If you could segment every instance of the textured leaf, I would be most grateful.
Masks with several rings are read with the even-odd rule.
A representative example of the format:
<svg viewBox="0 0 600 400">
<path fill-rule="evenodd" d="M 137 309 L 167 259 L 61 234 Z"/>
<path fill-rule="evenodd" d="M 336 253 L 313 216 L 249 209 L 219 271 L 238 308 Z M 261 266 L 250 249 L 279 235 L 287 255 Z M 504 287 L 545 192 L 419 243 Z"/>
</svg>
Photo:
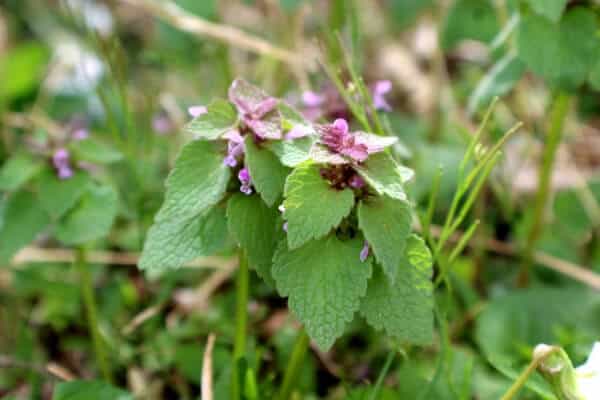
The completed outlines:
<svg viewBox="0 0 600 400">
<path fill-rule="evenodd" d="M 146 238 L 142 255 L 139 264 L 140 269 L 148 270 L 154 273 L 159 273 L 167 269 L 177 268 L 198 257 L 212 255 L 223 247 L 227 238 L 227 227 L 224 208 L 217 206 L 198 215 L 185 220 L 168 220 L 155 223 L 150 229 Z"/>
<path fill-rule="evenodd" d="M 533 10 L 537 13 L 555 22 L 559 21 L 565 9 L 568 0 L 526 0 L 530 5 Z"/>
<path fill-rule="evenodd" d="M 64 382 L 57 384 L 52 399 L 55 400 L 134 400 L 134 396 L 107 383 L 100 381 L 93 381 L 75 380 L 77 381 Z"/>
<path fill-rule="evenodd" d="M 249 169 L 252 180 L 252 184 L 268 206 L 272 206 L 280 197 L 283 191 L 286 178 L 290 171 L 290 169 L 282 165 L 276 156 L 270 150 L 257 146 L 254 142 L 252 135 L 247 135 L 245 139 L 245 148 L 246 164 Z"/>
<path fill-rule="evenodd" d="M 185 129 L 197 138 L 202 138 L 210 140 L 214 140 L 220 137 L 228 131 L 234 128 L 237 123 L 237 114 L 233 106 L 228 102 L 219 98 L 207 106 L 207 113 L 201 115 L 197 117 L 188 124 Z"/>
<path fill-rule="evenodd" d="M 411 230 L 411 210 L 408 203 L 384 196 L 371 198 L 366 201 L 361 201 L 358 208 L 358 219 L 360 228 L 371 247 L 377 259 L 382 265 L 386 274 L 391 281 L 395 281 L 400 261 L 405 257 L 405 250 L 406 242 Z"/>
<path fill-rule="evenodd" d="M 274 257 L 273 276 L 280 295 L 288 297 L 288 305 L 291 310 L 304 325 L 310 337 L 324 350 L 329 349 L 337 338 L 343 334 L 346 324 L 351 321 L 360 304 L 360 298 L 366 293 L 367 281 L 371 274 L 371 262 L 360 262 L 359 255 L 362 245 L 361 241 L 357 239 L 343 243 L 332 234 L 324 239 L 310 242 L 295 250 L 288 250 L 285 241 L 281 242 Z"/>
<path fill-rule="evenodd" d="M 193 141 L 185 146 L 178 157 L 173 168 L 166 181 L 166 197 L 163 205 L 155 218 L 157 222 L 168 220 L 186 220 L 210 208 L 221 200 L 225 192 L 230 176 L 230 168 L 223 164 L 223 155 L 215 150 L 215 144 L 207 141 Z"/>
<path fill-rule="evenodd" d="M 469 99 L 468 106 L 468 111 L 472 114 L 482 107 L 486 107 L 495 96 L 502 96 L 509 92 L 521 78 L 525 72 L 526 68 L 522 61 L 512 52 L 507 54 L 494 65 L 491 69 L 479 82 L 476 88 Z"/>
<path fill-rule="evenodd" d="M 0 170 L 0 191 L 13 191 L 17 190 L 42 170 L 43 167 L 43 163 L 26 154 L 17 154 L 6 161 Z"/>
<path fill-rule="evenodd" d="M 593 65 L 596 46 L 594 38 L 597 27 L 596 19 L 592 12 L 581 7 L 577 7 L 569 11 L 559 23 L 553 23 L 544 17 L 533 14 L 528 15 L 523 18 L 520 24 L 517 37 L 517 44 L 519 56 L 531 70 L 554 84 L 567 88 L 573 88 L 583 83 L 587 77 Z"/>
<path fill-rule="evenodd" d="M 0 262 L 7 262 L 20 249 L 34 240 L 36 236 L 44 230 L 50 221 L 48 215 L 37 204 L 37 200 L 34 195 L 26 191 L 19 191 L 9 197 L 4 207 L 0 232 Z"/>
<path fill-rule="evenodd" d="M 283 165 L 290 167 L 294 167 L 309 159 L 311 147 L 313 146 L 314 140 L 312 137 L 304 137 L 293 140 L 273 140 L 267 141 L 265 146 L 275 154 Z"/>
<path fill-rule="evenodd" d="M 315 143 L 310 150 L 309 156 L 313 161 L 317 163 L 337 165 L 349 164 L 351 160 L 347 158 L 340 154 L 334 153 L 332 152 L 324 146 L 318 143 Z"/>
<path fill-rule="evenodd" d="M 37 178 L 37 184 L 40 196 L 39 201 L 42 208 L 54 219 L 58 219 L 73 207 L 86 191 L 91 183 L 91 179 L 86 173 L 79 171 L 74 174 L 70 179 L 62 180 L 58 178 L 53 170 L 47 169 Z"/>
<path fill-rule="evenodd" d="M 123 159 L 122 153 L 110 145 L 92 138 L 88 138 L 83 140 L 74 141 L 69 144 L 69 148 L 74 158 L 78 160 L 98 164 L 109 164 L 117 162 Z"/>
<path fill-rule="evenodd" d="M 404 189 L 404 183 L 411 179 L 413 174 L 412 170 L 398 165 L 388 153 L 378 153 L 369 156 L 366 162 L 356 167 L 357 172 L 365 179 L 368 184 L 380 194 L 384 194 L 399 200 L 406 200 L 406 195 Z"/>
<path fill-rule="evenodd" d="M 373 276 L 369 283 L 367 293 L 361 304 L 361 313 L 370 325 L 379 330 L 383 329 L 390 335 L 404 342 L 423 345 L 431 343 L 433 339 L 433 286 L 431 282 L 432 272 L 432 255 L 423 240 L 415 235 L 411 235 L 408 239 L 404 257 L 399 264 L 397 278 L 394 283 L 389 280 L 380 268 L 375 268 Z"/>
<path fill-rule="evenodd" d="M 465 39 L 470 39 L 484 42 L 488 42 L 492 40 L 499 29 L 498 23 L 495 10 L 490 1 L 484 0 L 455 0 L 448 12 L 441 34 L 441 44 L 443 49 L 450 49 Z"/>
<path fill-rule="evenodd" d="M 338 190 L 331 188 L 328 183 L 320 175 L 318 165 L 308 164 L 299 165 L 288 177 L 285 185 L 284 216 L 288 223 L 288 229 L 287 233 L 289 247 L 293 249 L 298 247 L 312 239 L 317 239 L 325 235 L 333 228 L 338 226 L 342 219 L 350 213 L 354 204 L 354 194 L 351 189 Z"/>
<path fill-rule="evenodd" d="M 258 196 L 248 196 L 241 194 L 236 194 L 229 200 L 227 210 L 227 217 L 229 230 L 235 238 L 241 248 L 245 250 L 249 263 L 265 281 L 272 285 L 274 284 L 271 275 L 271 268 L 274 251 L 283 232 L 279 213 L 275 207 L 269 209 Z"/>
<path fill-rule="evenodd" d="M 72 209 L 58 222 L 55 233 L 57 238 L 64 243 L 69 245 L 80 244 L 102 238 L 108 234 L 112 226 L 118 210 L 118 195 L 114 188 L 110 186 L 89 186 L 87 191 L 81 198 L 77 205 Z"/>
</svg>

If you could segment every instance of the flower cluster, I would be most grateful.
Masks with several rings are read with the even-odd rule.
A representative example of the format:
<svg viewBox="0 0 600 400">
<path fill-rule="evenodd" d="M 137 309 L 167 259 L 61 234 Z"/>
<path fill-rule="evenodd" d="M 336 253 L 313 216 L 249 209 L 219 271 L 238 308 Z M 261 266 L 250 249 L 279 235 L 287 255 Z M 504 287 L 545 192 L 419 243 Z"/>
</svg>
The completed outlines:
<svg viewBox="0 0 600 400">
<path fill-rule="evenodd" d="M 71 161 L 70 153 L 66 147 L 60 147 L 54 151 L 52 155 L 52 163 L 57 175 L 59 179 L 64 180 L 71 178 L 74 174 L 74 170 Z M 79 141 L 87 139 L 89 136 L 89 132 L 86 121 L 81 118 L 73 118 L 67 125 L 66 127 L 68 134 L 64 142 L 73 141 Z"/>
</svg>

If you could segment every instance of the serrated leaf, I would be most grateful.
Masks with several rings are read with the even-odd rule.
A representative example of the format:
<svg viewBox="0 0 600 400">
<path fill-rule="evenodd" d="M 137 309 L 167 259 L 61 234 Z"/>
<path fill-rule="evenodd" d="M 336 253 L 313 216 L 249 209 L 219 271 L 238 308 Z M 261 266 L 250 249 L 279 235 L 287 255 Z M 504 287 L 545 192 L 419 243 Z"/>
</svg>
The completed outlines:
<svg viewBox="0 0 600 400">
<path fill-rule="evenodd" d="M 453 2 L 451 7 L 448 12 L 441 34 L 441 45 L 443 49 L 449 49 L 455 46 L 461 41 L 465 39 L 470 39 L 485 42 L 491 41 L 499 29 L 498 23 L 495 10 L 491 2 L 484 0 L 458 0 Z"/>
<path fill-rule="evenodd" d="M 519 56 L 531 70 L 554 84 L 570 89 L 577 87 L 585 81 L 593 65 L 596 45 L 594 38 L 597 27 L 596 19 L 592 12 L 581 7 L 577 7 L 568 12 L 559 23 L 553 23 L 544 17 L 534 14 L 523 17 L 519 27 L 517 38 L 517 44 Z"/>
<path fill-rule="evenodd" d="M 117 162 L 123 159 L 123 154 L 119 151 L 110 145 L 93 138 L 89 138 L 82 140 L 74 141 L 69 144 L 69 149 L 76 160 L 88 162 L 96 164 L 109 164 Z"/>
<path fill-rule="evenodd" d="M 393 284 L 380 268 L 375 268 L 373 276 L 369 281 L 367 293 L 362 301 L 360 311 L 370 325 L 379 330 L 383 329 L 391 336 L 408 343 L 423 345 L 431 343 L 433 339 L 433 308 L 432 261 L 431 253 L 422 239 L 415 235 L 411 235 L 408 239 L 404 257 L 398 265 L 397 278 Z"/>
<path fill-rule="evenodd" d="M 187 124 L 185 129 L 197 138 L 203 138 L 209 140 L 213 140 L 217 139 L 227 132 L 235 127 L 237 123 L 237 114 L 233 106 L 227 101 L 218 98 L 207 106 L 207 112 L 197 117 Z"/>
<path fill-rule="evenodd" d="M 249 264 L 270 285 L 274 284 L 271 274 L 271 270 L 273 255 L 277 242 L 281 236 L 282 228 L 278 210 L 274 207 L 269 209 L 258 196 L 248 196 L 241 194 L 236 194 L 229 199 L 227 210 L 227 217 L 229 230 L 240 246 L 246 252 Z"/>
<path fill-rule="evenodd" d="M 108 234 L 112 226 L 118 210 L 118 195 L 114 188 L 110 186 L 93 186 L 88 186 L 87 191 L 81 198 L 77 205 L 72 209 L 58 221 L 55 232 L 56 237 L 62 242 L 69 245 L 81 244 L 102 238 Z"/>
<path fill-rule="evenodd" d="M 223 247 L 227 238 L 227 226 L 224 208 L 217 206 L 198 215 L 185 220 L 168 220 L 155 223 L 150 229 L 146 238 L 142 255 L 138 267 L 156 274 L 168 269 L 175 269 L 198 257 L 211 255 Z"/>
<path fill-rule="evenodd" d="M 411 169 L 398 165 L 394 159 L 388 153 L 377 153 L 370 155 L 364 164 L 356 166 L 357 171 L 366 181 L 374 189 L 380 194 L 384 194 L 399 200 L 406 200 L 407 198 L 404 189 L 404 183 L 411 179 L 413 174 Z"/>
<path fill-rule="evenodd" d="M 0 191 L 15 191 L 25 184 L 42 170 L 44 164 L 40 161 L 27 154 L 21 153 L 9 158 L 2 166 L 0 170 Z"/>
<path fill-rule="evenodd" d="M 393 282 L 395 281 L 399 264 L 405 256 L 405 251 L 406 242 L 411 230 L 412 215 L 409 203 L 384 196 L 361 200 L 358 209 L 358 219 L 360 228 L 378 260 L 382 265 L 387 277 Z"/>
<path fill-rule="evenodd" d="M 352 319 L 360 304 L 360 299 L 366 292 L 368 278 L 372 275 L 370 261 L 361 262 L 359 256 L 362 245 L 361 241 L 357 239 L 343 243 L 332 234 L 326 238 L 310 242 L 300 248 L 293 250 L 287 248 L 285 241 L 281 241 L 273 261 L 273 277 L 280 295 L 288 297 L 288 305 L 291 310 L 304 325 L 309 335 L 323 351 L 329 349 L 337 338 L 343 334 L 345 327 Z"/>
<path fill-rule="evenodd" d="M 15 193 L 8 197 L 5 203 L 0 230 L 0 262 L 8 262 L 13 255 L 20 249 L 34 240 L 38 234 L 46 228 L 50 221 L 49 217 L 44 210 L 38 206 L 36 197 L 31 193 L 23 190 Z"/>
<path fill-rule="evenodd" d="M 311 147 L 313 146 L 314 141 L 313 137 L 305 137 L 292 140 L 271 140 L 266 142 L 265 146 L 275 154 L 283 165 L 290 167 L 294 167 L 309 159 Z"/>
<path fill-rule="evenodd" d="M 290 169 L 282 165 L 276 156 L 270 150 L 257 146 L 254 142 L 253 135 L 247 135 L 245 139 L 245 160 L 250 173 L 253 185 L 268 206 L 272 206 L 280 197 L 283 191 L 286 178 L 290 171 Z"/>
<path fill-rule="evenodd" d="M 526 69 L 524 63 L 512 52 L 507 54 L 494 65 L 490 70 L 479 82 L 476 88 L 469 99 L 468 106 L 468 112 L 471 114 L 490 103 L 495 96 L 502 96 L 509 92 L 524 74 Z"/>
<path fill-rule="evenodd" d="M 168 220 L 185 220 L 197 215 L 210 208 L 221 200 L 225 192 L 230 176 L 230 168 L 223 164 L 223 154 L 216 151 L 214 143 L 199 140 L 187 144 L 182 150 L 176 161 L 173 169 L 166 180 L 166 197 L 163 205 L 154 219 L 158 222 Z"/>
<path fill-rule="evenodd" d="M 86 191 L 91 183 L 91 180 L 88 174 L 81 171 L 76 171 L 70 179 L 59 179 L 53 170 L 47 169 L 37 178 L 37 186 L 40 194 L 39 201 L 42 208 L 54 219 L 58 219 L 71 209 Z"/>
<path fill-rule="evenodd" d="M 354 206 L 354 194 L 351 189 L 338 190 L 330 187 L 329 183 L 321 177 L 318 165 L 306 163 L 299 166 L 288 176 L 285 184 L 284 217 L 288 223 L 287 235 L 289 247 L 293 249 L 298 247 L 312 239 L 317 239 L 327 234 L 333 228 L 338 226 L 342 219 L 348 215 Z"/>
<path fill-rule="evenodd" d="M 94 381 L 76 380 L 74 381 L 64 382 L 57 384 L 57 385 L 52 398 L 54 400 L 133 400 L 134 396 L 105 382 L 99 381 Z"/>
<path fill-rule="evenodd" d="M 568 0 L 526 0 L 534 11 L 539 14 L 555 22 L 559 21 L 565 9 Z"/>
</svg>

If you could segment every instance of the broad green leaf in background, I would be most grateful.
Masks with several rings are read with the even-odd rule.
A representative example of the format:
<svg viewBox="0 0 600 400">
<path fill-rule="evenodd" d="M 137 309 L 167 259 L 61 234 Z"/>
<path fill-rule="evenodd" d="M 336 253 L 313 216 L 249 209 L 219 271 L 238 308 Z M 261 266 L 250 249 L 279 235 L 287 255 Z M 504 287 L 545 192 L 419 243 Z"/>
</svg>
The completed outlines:
<svg viewBox="0 0 600 400">
<path fill-rule="evenodd" d="M 509 92 L 521 78 L 524 75 L 526 68 L 524 64 L 514 53 L 510 52 L 505 55 L 502 59 L 498 60 L 490 70 L 479 82 L 469 99 L 467 110 L 469 114 L 473 114 L 481 108 L 487 106 L 495 96 L 502 96 Z"/>
<path fill-rule="evenodd" d="M 227 210 L 227 217 L 229 230 L 241 247 L 246 252 L 249 263 L 265 281 L 272 285 L 271 269 L 273 254 L 282 231 L 281 221 L 277 207 L 268 208 L 257 195 L 248 196 L 241 194 L 236 194 L 229 200 Z"/>
<path fill-rule="evenodd" d="M 0 262 L 7 262 L 20 249 L 34 240 L 36 236 L 46 228 L 50 221 L 49 217 L 43 209 L 38 206 L 37 199 L 32 193 L 23 190 L 13 194 L 7 199 L 4 209 L 0 231 Z"/>
<path fill-rule="evenodd" d="M 455 46 L 461 41 L 465 39 L 478 40 L 478 41 L 487 42 L 491 41 L 499 30 L 499 26 L 494 6 L 490 0 L 455 0 L 449 10 L 441 33 L 441 45 L 443 49 L 450 49 Z"/>
<path fill-rule="evenodd" d="M 288 223 L 287 240 L 290 248 L 297 248 L 312 239 L 317 239 L 325 235 L 333 228 L 339 225 L 342 219 L 349 214 L 354 204 L 354 194 L 351 189 L 338 190 L 331 188 L 328 182 L 321 177 L 318 165 L 306 163 L 299 166 L 289 175 L 285 184 L 284 217 Z"/>
<path fill-rule="evenodd" d="M 210 208 L 221 200 L 225 192 L 230 176 L 230 168 L 223 163 L 224 154 L 216 151 L 214 143 L 197 140 L 188 144 L 183 148 L 176 161 L 173 169 L 166 180 L 166 195 L 164 204 L 155 218 L 156 223 L 167 220 L 186 220 Z"/>
<path fill-rule="evenodd" d="M 568 0 L 526 0 L 534 11 L 539 14 L 555 22 L 559 21 L 564 11 L 567 4 Z"/>
<path fill-rule="evenodd" d="M 38 43 L 31 42 L 15 47 L 9 51 L 5 51 L 0 59 L 0 76 L 4 77 L 0 86 L 0 103 L 26 94 L 36 88 L 42 80 L 49 58 L 49 52 L 45 47 Z"/>
<path fill-rule="evenodd" d="M 110 186 L 102 186 L 90 185 L 77 204 L 66 214 L 58 221 L 55 233 L 57 238 L 64 243 L 70 245 L 86 243 L 106 236 L 109 232 L 112 226 L 118 210 L 118 195 L 114 188 Z"/>
<path fill-rule="evenodd" d="M 590 11 L 581 7 L 576 7 L 565 14 L 559 23 L 554 23 L 543 17 L 535 14 L 530 14 L 523 17 L 519 26 L 517 37 L 517 45 L 519 57 L 531 70 L 552 83 L 568 89 L 574 88 L 580 85 L 586 80 L 595 61 L 597 43 L 594 39 L 598 26 L 595 15 Z"/>
<path fill-rule="evenodd" d="M 94 138 L 88 138 L 83 140 L 73 141 L 69 144 L 69 148 L 74 158 L 78 160 L 98 164 L 109 164 L 117 162 L 123 159 L 122 153 L 113 147 Z"/>
<path fill-rule="evenodd" d="M 17 190 L 42 170 L 44 163 L 25 153 L 18 153 L 5 162 L 0 170 L 0 191 L 13 191 Z"/>
<path fill-rule="evenodd" d="M 412 216 L 410 207 L 408 203 L 385 196 L 369 198 L 365 201 L 361 201 L 358 208 L 358 218 L 359 226 L 374 252 L 377 259 L 382 265 L 387 277 L 394 283 L 398 270 L 398 266 L 405 255 L 405 245 L 411 229 Z"/>
<path fill-rule="evenodd" d="M 407 242 L 404 257 L 397 265 L 398 271 L 394 284 L 388 279 L 380 268 L 375 268 L 373 276 L 369 282 L 366 296 L 362 299 L 360 311 L 370 325 L 379 330 L 384 329 L 387 334 L 404 342 L 423 345 L 431 343 L 433 339 L 433 307 L 434 307 L 432 278 L 432 256 L 424 241 L 415 235 L 411 235 Z"/>
<path fill-rule="evenodd" d="M 598 91 L 600 91 L 600 45 L 596 52 L 596 60 L 594 64 L 591 69 L 589 77 L 589 82 L 592 87 L 593 88 Z"/>
<path fill-rule="evenodd" d="M 200 115 L 186 125 L 186 130 L 191 133 L 197 138 L 201 138 L 209 140 L 213 140 L 217 139 L 230 130 L 234 128 L 237 122 L 237 115 L 232 105 L 226 100 L 219 99 L 214 101 L 207 106 L 207 113 Z"/>
<path fill-rule="evenodd" d="M 281 241 L 273 261 L 273 277 L 280 295 L 288 297 L 288 305 L 291 310 L 304 325 L 309 335 L 319 346 L 322 350 L 328 350 L 337 338 L 343 334 L 346 325 L 351 321 L 360 304 L 360 299 L 366 292 L 368 279 L 371 275 L 371 265 L 369 259 L 365 262 L 361 262 L 359 256 L 363 243 L 356 239 L 345 242 L 340 241 L 333 234 L 326 238 L 312 241 L 295 250 L 288 250 L 285 241 Z"/>
<path fill-rule="evenodd" d="M 396 163 L 396 162 L 388 153 L 378 153 L 370 156 L 365 163 L 356 167 L 357 172 L 365 179 L 368 184 L 380 194 L 384 194 L 395 199 L 402 200 L 407 199 L 404 189 L 404 183 L 411 179 L 413 175 L 413 171 Z"/>
<path fill-rule="evenodd" d="M 99 381 L 93 381 L 75 380 L 77 381 L 64 382 L 57 384 L 57 385 L 52 398 L 54 400 L 134 400 L 134 396 L 105 382 Z"/>
<path fill-rule="evenodd" d="M 54 170 L 46 169 L 43 173 L 38 176 L 37 185 L 39 192 L 39 201 L 42 208 L 54 219 L 58 219 L 71 209 L 87 190 L 92 181 L 88 174 L 79 170 L 69 179 L 62 180 L 58 178 Z"/>
<path fill-rule="evenodd" d="M 216 206 L 198 215 L 185 220 L 166 220 L 154 224 L 149 231 L 145 242 L 143 252 L 139 264 L 139 268 L 156 273 L 169 269 L 179 268 L 189 261 L 201 256 L 212 255 L 223 247 L 227 239 L 227 226 L 224 208 Z"/>
<path fill-rule="evenodd" d="M 245 160 L 250 173 L 253 185 L 264 201 L 270 208 L 280 197 L 283 191 L 286 178 L 290 171 L 290 169 L 282 165 L 279 161 L 276 155 L 269 150 L 261 147 L 254 143 L 253 135 L 247 135 L 245 139 Z"/>
</svg>

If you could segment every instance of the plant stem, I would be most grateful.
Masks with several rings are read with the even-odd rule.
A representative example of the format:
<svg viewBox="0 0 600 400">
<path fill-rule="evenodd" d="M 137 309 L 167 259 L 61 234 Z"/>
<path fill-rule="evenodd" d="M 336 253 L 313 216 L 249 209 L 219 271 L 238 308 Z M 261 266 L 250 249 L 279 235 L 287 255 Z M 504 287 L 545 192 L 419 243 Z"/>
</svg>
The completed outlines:
<svg viewBox="0 0 600 400">
<path fill-rule="evenodd" d="M 100 333 L 97 315 L 96 302 L 93 284 L 89 266 L 86 262 L 86 257 L 85 250 L 81 248 L 76 250 L 76 256 L 75 263 L 79 271 L 81 281 L 82 293 L 88 321 L 88 328 L 92 338 L 96 360 L 103 376 L 106 381 L 112 382 L 111 373 L 102 338 Z"/>
<path fill-rule="evenodd" d="M 550 117 L 550 125 L 543 155 L 542 163 L 539 174 L 538 183 L 538 188 L 535 199 L 534 211 L 531 228 L 528 235 L 522 264 L 518 279 L 518 286 L 523 287 L 528 285 L 530 270 L 533 263 L 533 257 L 535 250 L 535 246 L 541 234 L 544 221 L 544 217 L 551 188 L 551 181 L 554 162 L 557 150 L 562 138 L 564 124 L 569 108 L 571 97 L 564 93 L 558 93 L 553 102 Z"/>
<path fill-rule="evenodd" d="M 248 307 L 249 287 L 249 272 L 247 259 L 244 251 L 240 249 L 239 258 L 239 267 L 236 282 L 236 312 L 235 331 L 233 355 L 234 362 L 233 367 L 231 390 L 232 398 L 236 400 L 241 399 L 242 389 L 240 384 L 241 380 L 238 362 L 245 356 L 246 346 L 247 321 L 248 317 L 247 311 Z"/>
<path fill-rule="evenodd" d="M 500 400 L 512 400 L 518 393 L 525 384 L 530 376 L 544 360 L 557 351 L 557 349 L 553 349 L 548 352 L 542 356 L 538 357 L 534 356 L 532 360 L 525 370 L 521 373 L 517 379 Z"/>
<path fill-rule="evenodd" d="M 298 334 L 293 348 L 292 353 L 284 374 L 284 378 L 277 397 L 278 400 L 289 400 L 295 385 L 307 351 L 309 346 L 310 340 L 303 327 Z"/>
<path fill-rule="evenodd" d="M 381 371 L 380 372 L 372 392 L 370 396 L 369 400 L 376 400 L 380 394 L 383 382 L 389 370 L 396 355 L 396 351 L 391 351 L 388 355 Z"/>
</svg>

